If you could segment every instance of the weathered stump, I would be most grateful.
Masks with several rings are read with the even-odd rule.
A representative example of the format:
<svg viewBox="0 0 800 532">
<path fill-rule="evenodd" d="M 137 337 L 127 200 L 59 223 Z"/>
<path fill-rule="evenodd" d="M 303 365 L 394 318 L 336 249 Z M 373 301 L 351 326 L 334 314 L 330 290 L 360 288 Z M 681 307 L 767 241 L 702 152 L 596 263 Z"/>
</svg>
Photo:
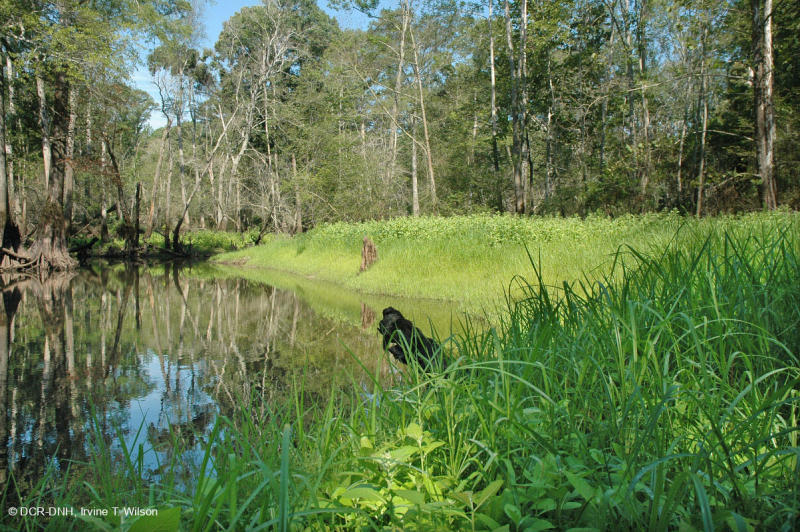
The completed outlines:
<svg viewBox="0 0 800 532">
<path fill-rule="evenodd" d="M 377 249 L 375 245 L 368 236 L 365 236 L 363 241 L 362 254 L 362 259 L 360 268 L 360 272 L 366 271 L 378 258 L 377 253 Z"/>
</svg>

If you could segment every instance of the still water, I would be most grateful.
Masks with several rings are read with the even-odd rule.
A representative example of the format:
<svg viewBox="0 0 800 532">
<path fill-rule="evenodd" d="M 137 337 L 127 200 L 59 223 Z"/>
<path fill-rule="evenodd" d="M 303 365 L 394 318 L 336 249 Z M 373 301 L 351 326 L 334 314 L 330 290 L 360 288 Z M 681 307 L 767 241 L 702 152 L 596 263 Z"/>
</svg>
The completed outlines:
<svg viewBox="0 0 800 532">
<path fill-rule="evenodd" d="M 143 464 L 153 476 L 168 459 L 176 433 L 193 438 L 209 433 L 218 415 L 229 415 L 237 406 L 259 397 L 269 402 L 282 400 L 301 382 L 311 400 L 325 400 L 337 386 L 356 386 L 370 391 L 372 382 L 364 368 L 389 384 L 400 376 L 392 372 L 376 330 L 383 307 L 394 306 L 426 332 L 444 338 L 459 330 L 463 317 L 455 306 L 440 302 L 360 295 L 334 286 L 276 273 L 168 264 L 151 267 L 94 265 L 69 276 L 52 276 L 43 282 L 29 278 L 0 277 L 4 313 L 0 311 L 0 486 L 13 474 L 19 486 L 34 486 L 46 468 L 89 461 L 98 437 L 116 454 L 126 449 L 142 455 Z M 190 440 L 184 459 L 191 460 L 200 454 Z"/>
</svg>

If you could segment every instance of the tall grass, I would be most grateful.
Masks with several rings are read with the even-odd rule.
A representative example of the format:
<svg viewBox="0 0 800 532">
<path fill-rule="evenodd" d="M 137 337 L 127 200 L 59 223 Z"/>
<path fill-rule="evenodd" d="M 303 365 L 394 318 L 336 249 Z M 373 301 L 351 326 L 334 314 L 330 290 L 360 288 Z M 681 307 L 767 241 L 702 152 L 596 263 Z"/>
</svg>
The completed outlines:
<svg viewBox="0 0 800 532">
<path fill-rule="evenodd" d="M 530 258 L 531 279 L 514 279 L 518 292 L 496 327 L 482 333 L 464 324 L 465 334 L 441 340 L 451 363 L 443 374 L 425 375 L 407 367 L 404 386 L 388 388 L 375 376 L 372 389 L 333 394 L 325 403 L 310 404 L 299 381 L 290 402 L 276 405 L 257 400 L 244 406 L 232 419 L 220 418 L 205 447 L 206 455 L 190 484 L 161 483 L 145 490 L 117 480 L 137 475 L 130 464 L 99 485 L 79 484 L 68 495 L 76 504 L 88 496 L 98 504 L 106 497 L 131 498 L 144 505 L 181 507 L 183 530 L 571 530 L 795 530 L 800 509 L 798 446 L 800 286 L 800 238 L 796 226 L 776 224 L 745 231 L 689 231 L 649 254 L 622 247 L 605 275 L 554 287 L 547 284 L 537 253 Z M 8 525 L 36 529 L 41 523 L 29 520 Z M 53 486 L 66 485 L 51 472 Z M 48 492 L 50 497 L 64 496 L 64 489 Z"/>
<path fill-rule="evenodd" d="M 722 228 L 738 233 L 756 227 L 770 227 L 797 222 L 798 215 L 782 212 L 710 219 L 688 219 L 674 214 L 653 214 L 610 219 L 603 216 L 590 216 L 583 220 L 579 218 L 548 218 L 482 214 L 474 216 L 405 218 L 359 223 L 338 223 L 319 226 L 304 234 L 290 238 L 276 238 L 263 245 L 217 256 L 214 261 L 288 271 L 319 280 L 331 281 L 365 293 L 440 299 L 461 302 L 464 310 L 475 313 L 486 310 L 493 314 L 497 304 L 502 305 L 502 294 L 512 277 L 529 268 L 526 247 L 539 253 L 546 267 L 541 273 L 546 284 L 560 284 L 563 280 L 572 281 L 588 276 L 593 280 L 609 273 L 616 251 L 623 245 L 631 245 L 641 252 L 659 253 L 683 227 L 702 235 Z M 359 274 L 362 240 L 367 235 L 377 244 L 378 260 L 368 271 Z"/>
</svg>

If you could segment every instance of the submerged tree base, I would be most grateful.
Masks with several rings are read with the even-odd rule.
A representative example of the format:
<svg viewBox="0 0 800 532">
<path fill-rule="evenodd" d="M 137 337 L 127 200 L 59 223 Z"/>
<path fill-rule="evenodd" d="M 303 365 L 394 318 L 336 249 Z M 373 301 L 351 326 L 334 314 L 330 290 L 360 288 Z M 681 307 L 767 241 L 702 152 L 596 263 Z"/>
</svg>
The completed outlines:
<svg viewBox="0 0 800 532">
<path fill-rule="evenodd" d="M 42 214 L 40 225 L 36 232 L 36 238 L 30 249 L 26 251 L 19 240 L 19 232 L 16 230 L 16 248 L 12 246 L 10 250 L 6 243 L 6 239 L 4 234 L 2 269 L 11 270 L 37 270 L 46 272 L 53 271 L 68 271 L 78 267 L 78 261 L 70 256 L 67 243 L 66 229 L 61 208 L 55 202 L 47 201 Z M 9 229 L 16 226 L 11 226 L 6 229 L 5 234 L 12 233 Z"/>
</svg>

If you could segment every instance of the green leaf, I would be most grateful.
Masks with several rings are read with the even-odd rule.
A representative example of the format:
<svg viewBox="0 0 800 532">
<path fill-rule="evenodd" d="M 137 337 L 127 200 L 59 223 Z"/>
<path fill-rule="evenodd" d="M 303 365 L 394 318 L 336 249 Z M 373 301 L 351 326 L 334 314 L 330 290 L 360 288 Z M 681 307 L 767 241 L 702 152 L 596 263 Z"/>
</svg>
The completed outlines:
<svg viewBox="0 0 800 532">
<path fill-rule="evenodd" d="M 411 437 L 421 443 L 423 436 L 423 432 L 420 426 L 416 423 L 412 423 L 408 425 L 405 431 L 406 436 Z"/>
<path fill-rule="evenodd" d="M 100 530 L 104 532 L 113 532 L 113 526 L 99 518 L 94 516 L 85 515 L 81 515 L 79 511 L 73 513 L 77 518 L 87 523 L 93 524 L 96 530 Z"/>
<path fill-rule="evenodd" d="M 401 462 L 403 462 L 415 454 L 419 451 L 418 447 L 410 446 L 404 446 L 397 449 L 392 450 L 389 454 L 392 459 Z"/>
<path fill-rule="evenodd" d="M 546 520 L 535 518 L 526 518 L 526 523 L 531 522 L 524 530 L 524 532 L 539 532 L 545 530 L 554 529 L 555 526 Z"/>
<path fill-rule="evenodd" d="M 595 497 L 595 492 L 584 479 L 568 471 L 564 471 L 566 477 L 581 497 L 582 497 L 587 501 L 592 501 Z"/>
<path fill-rule="evenodd" d="M 155 515 L 139 516 L 128 530 L 128 532 L 176 532 L 180 525 L 181 507 L 172 507 L 174 508 L 159 509 Z"/>
<path fill-rule="evenodd" d="M 346 490 L 340 497 L 342 498 L 353 499 L 357 498 L 367 500 L 385 503 L 386 501 L 379 491 L 373 487 L 365 485 L 360 485 Z"/>
<path fill-rule="evenodd" d="M 412 490 L 396 490 L 395 493 L 399 496 L 407 500 L 413 504 L 422 506 L 425 502 L 425 494 L 421 492 Z"/>
<path fill-rule="evenodd" d="M 518 526 L 522 518 L 521 512 L 518 507 L 511 504 L 505 504 L 504 509 L 505 514 L 514 522 L 514 524 Z"/>
<path fill-rule="evenodd" d="M 555 501 L 551 498 L 547 498 L 543 499 L 540 499 L 534 502 L 533 508 L 538 510 L 549 511 L 554 510 L 556 507 Z"/>
<path fill-rule="evenodd" d="M 745 518 L 734 512 L 730 512 L 730 517 L 724 520 L 732 530 L 738 532 L 754 532 L 758 523 L 756 520 Z"/>
<path fill-rule="evenodd" d="M 445 442 L 438 441 L 434 441 L 429 444 L 422 447 L 422 449 L 423 453 L 427 454 L 439 447 L 443 446 Z"/>
<path fill-rule="evenodd" d="M 498 490 L 502 487 L 504 481 L 502 479 L 498 479 L 489 484 L 486 488 L 475 497 L 475 508 L 479 507 L 491 497 L 496 494 Z"/>
<path fill-rule="evenodd" d="M 464 492 L 454 492 L 449 494 L 449 496 L 454 497 L 458 501 L 463 503 L 473 509 L 473 491 L 466 491 Z"/>
<path fill-rule="evenodd" d="M 500 528 L 500 524 L 490 517 L 482 513 L 477 513 L 476 518 L 482 522 L 491 530 L 496 530 Z"/>
</svg>

